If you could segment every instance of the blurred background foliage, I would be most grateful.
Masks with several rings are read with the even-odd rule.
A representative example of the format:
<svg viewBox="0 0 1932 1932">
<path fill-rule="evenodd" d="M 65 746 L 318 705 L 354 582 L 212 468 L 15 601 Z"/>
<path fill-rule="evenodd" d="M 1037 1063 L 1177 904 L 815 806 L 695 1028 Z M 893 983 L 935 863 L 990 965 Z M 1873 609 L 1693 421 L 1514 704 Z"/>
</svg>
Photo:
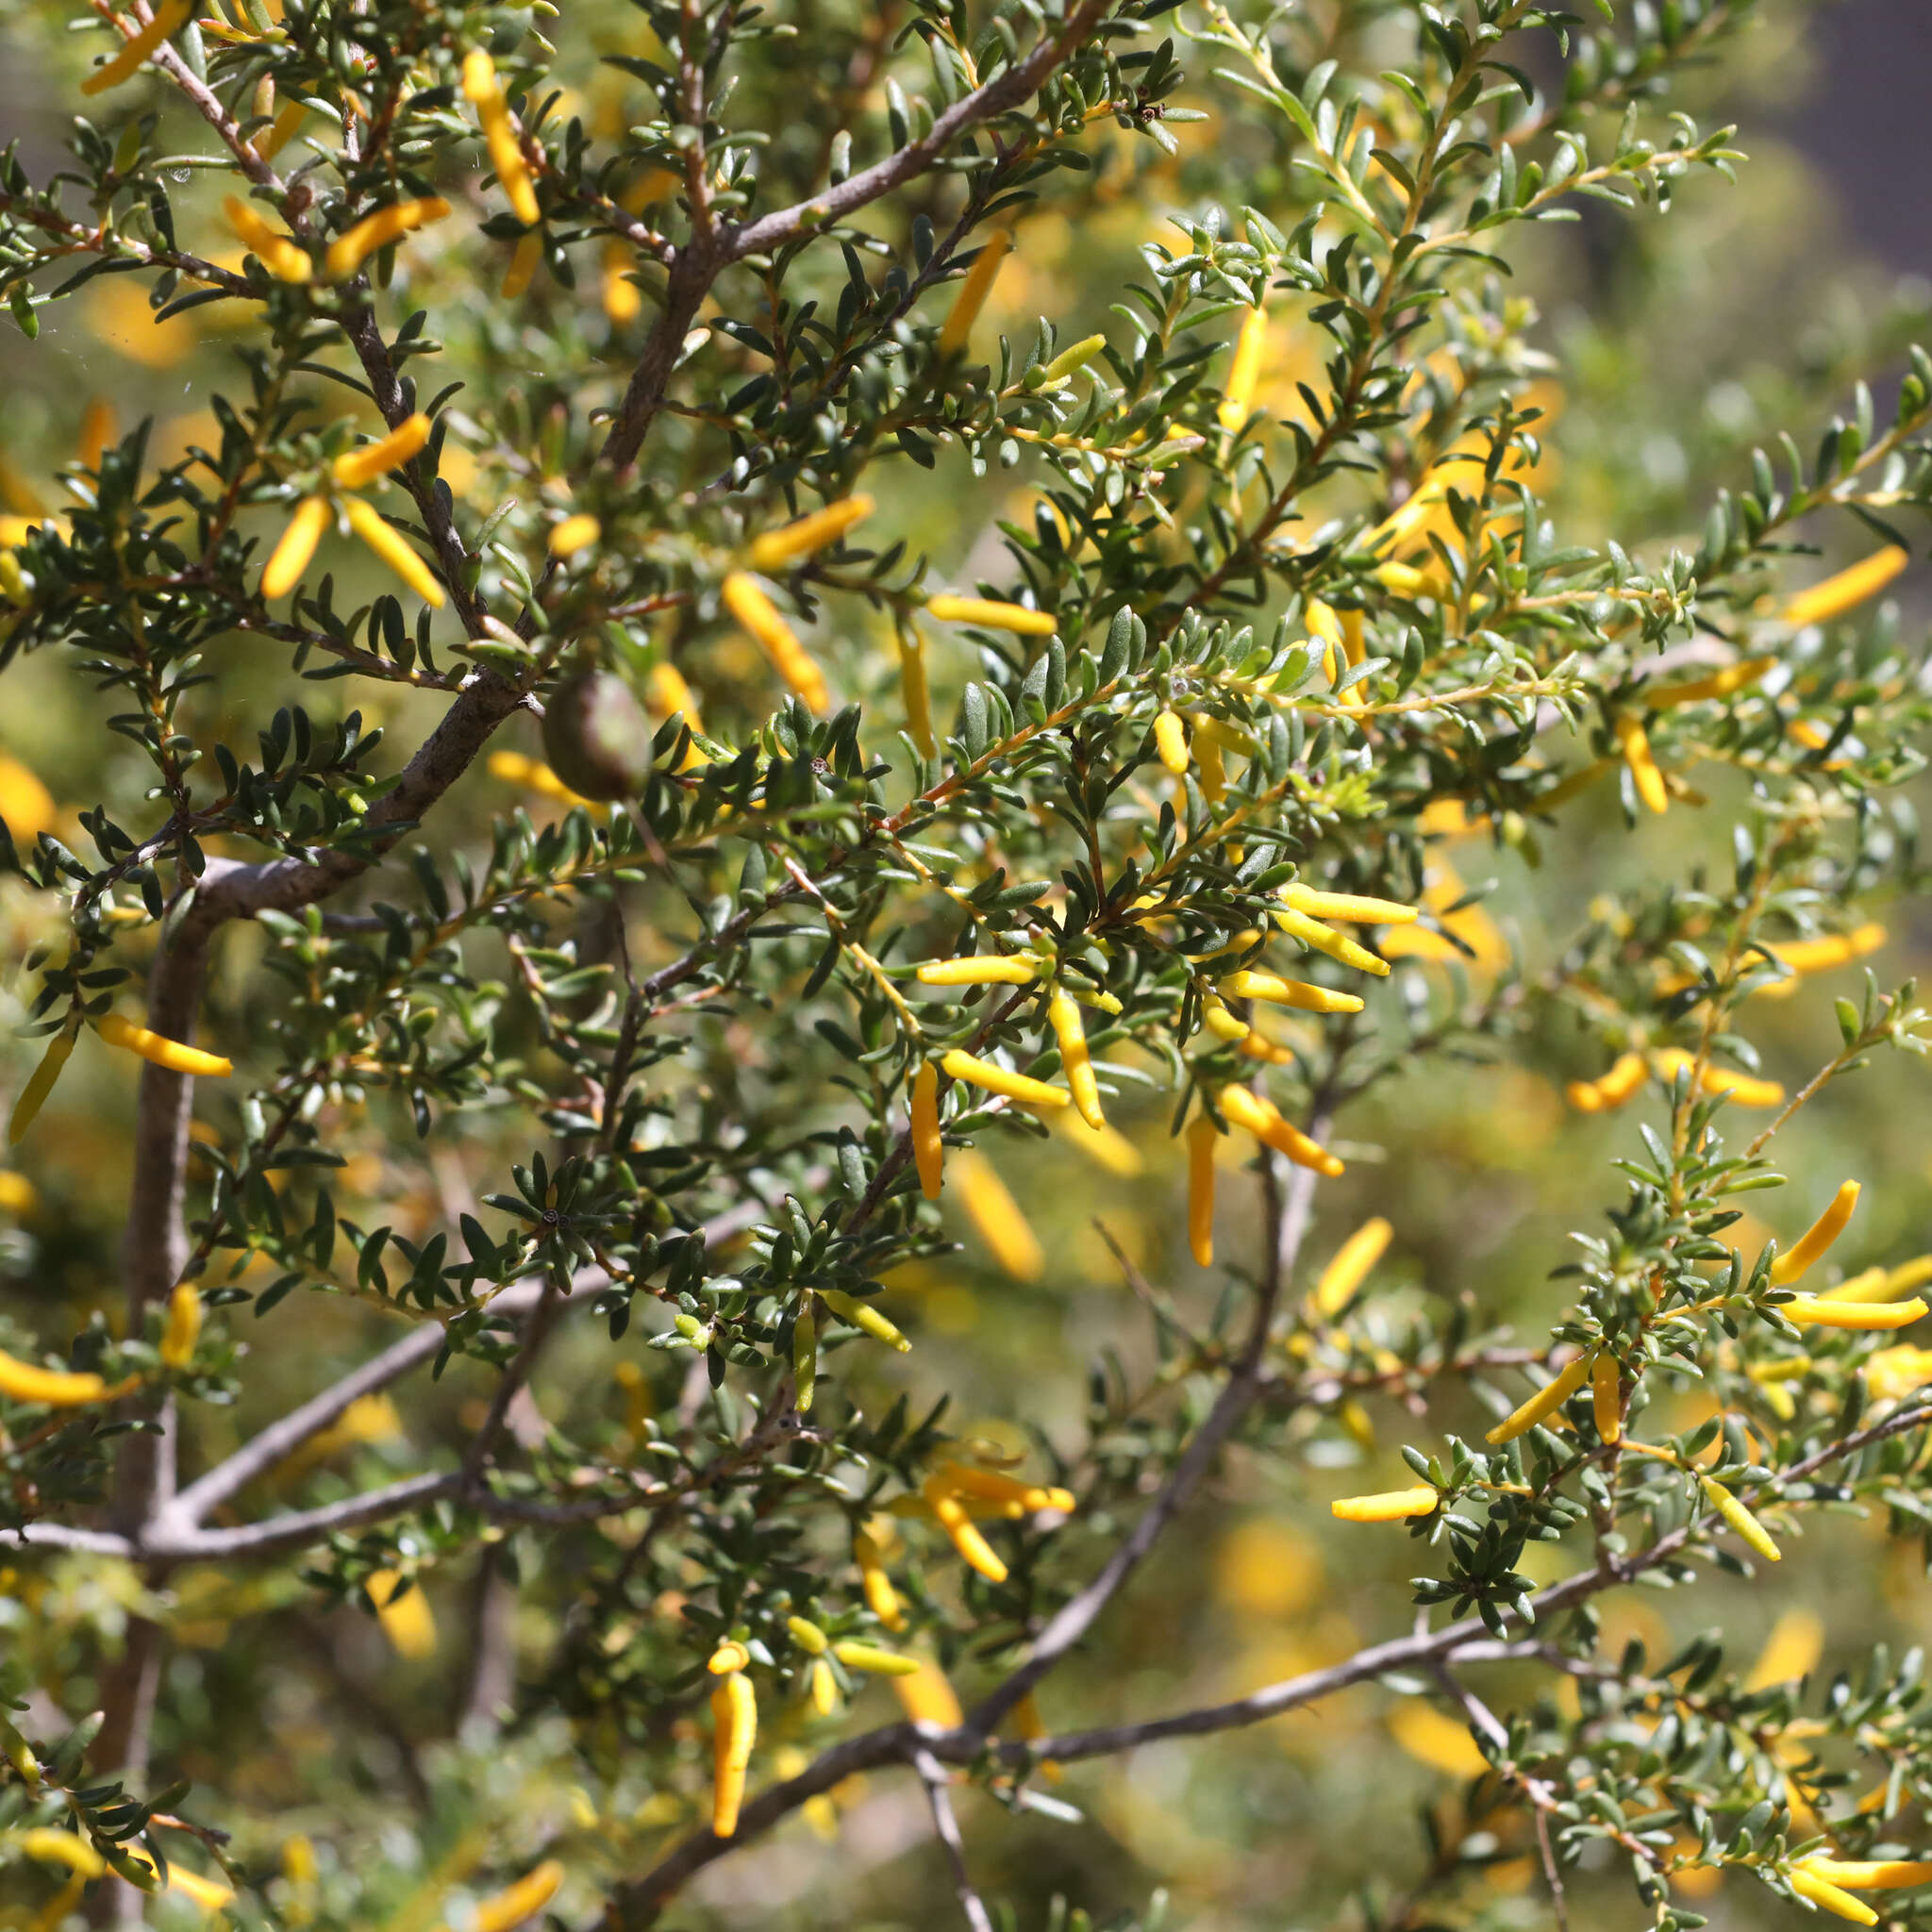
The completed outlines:
<svg viewBox="0 0 1932 1932">
<path fill-rule="evenodd" d="M 376 1622 L 284 1568 L 233 1576 L 189 1567 L 152 1598 L 125 1567 L 75 1554 L 0 1573 L 0 1647 L 73 1718 L 100 1701 L 95 1674 L 138 1609 L 173 1632 L 156 1776 L 187 1776 L 245 1861 L 282 1869 L 269 1894 L 291 1926 L 353 1895 L 392 1927 L 432 1924 L 469 1872 L 557 1851 L 591 1877 L 626 1871 L 705 1807 L 705 1752 L 690 1721 L 689 1778 L 653 1790 L 567 1701 L 500 1735 L 460 1721 L 471 1577 L 426 1574 L 414 1606 Z M 1608 210 L 1507 243 L 1518 273 L 1493 299 L 1534 306 L 1550 415 L 1539 486 L 1576 541 L 1689 544 L 1714 491 L 1739 481 L 1752 442 L 1816 423 L 1861 375 L 1884 388 L 1932 290 L 1863 246 L 1842 199 L 1892 193 L 1882 170 L 1834 184 L 1791 139 L 1840 22 L 1882 9 L 1770 4 L 1677 93 L 1702 125 L 1739 122 L 1742 182 L 1686 181 L 1669 221 Z M 1473 1838 L 1486 1797 L 1467 1734 L 1424 1706 L 1367 1686 L 1257 1728 L 1070 1768 L 1057 1790 L 1082 1821 L 992 1820 L 984 1799 L 961 1800 L 981 1889 L 1045 1926 L 1062 1891 L 1095 1910 L 1218 1932 L 1351 1923 L 1361 1886 L 1422 1886 L 1445 1843 L 1466 1863 L 1414 1924 L 1548 1924 L 1523 1812 Z M 1145 1325 L 1127 1275 L 1184 1280 L 1183 1179 L 1160 1095 L 1113 1109 L 1123 1141 L 1102 1164 L 1069 1135 L 989 1146 L 1032 1240 L 957 1186 L 944 1208 L 958 1251 L 895 1277 L 912 1357 L 841 1360 L 875 1405 L 952 1395 L 959 1431 L 1014 1444 L 1075 1424 L 1097 1353 L 1146 1361 Z M 1078 1667 L 1053 1680 L 1047 1718 L 1058 1727 L 1230 1697 L 1402 1627 L 1407 1540 L 1326 1533 L 1329 1497 L 1400 1481 L 1401 1410 L 1368 1399 L 1345 1426 L 1307 1412 L 1287 1424 L 1294 1455 L 1266 1465 L 1237 1455 Z M 1569 1111 L 1563 1084 L 1601 1070 L 1597 1049 L 1547 1014 L 1485 1053 L 1447 1058 L 1351 1123 L 1349 1176 L 1322 1193 L 1309 1274 L 1371 1213 L 1394 1223 L 1380 1318 L 1458 1299 L 1534 1338 L 1561 1303 L 1568 1229 L 1597 1225 L 1632 1119 Z M 0 487 L 15 518 L 58 501 L 58 468 L 151 415 L 154 460 L 218 438 L 207 396 L 233 375 L 219 306 L 156 326 L 133 277 L 108 276 L 46 319 L 37 352 L 0 366 Z M 1268 208 L 1275 147 L 1214 84 L 1192 78 L 1179 98 L 1212 117 L 1176 129 L 1174 157 L 1103 130 L 1078 203 L 1023 218 L 989 318 L 1017 339 L 1049 315 L 1067 341 L 1101 326 L 1141 242 L 1173 237 L 1169 213 L 1241 199 Z M 117 1244 L 127 1187 L 134 1062 L 84 1047 L 1 1191 L 0 1310 L 28 1335 L 118 1320 Z M 679 1926 L 922 1927 L 952 1910 L 916 1789 L 855 1778 L 824 1807 L 711 1873 L 673 1914 Z M 1713 1625 L 1739 1664 L 1774 1641 L 1786 1666 L 1923 1634 L 1932 1602 L 1917 1550 L 1818 1516 L 1769 1591 L 1712 1577 L 1693 1593 L 1624 1590 L 1605 1602 L 1606 1651 L 1638 1634 L 1659 1655 Z M 1515 846 L 1483 833 L 1441 848 L 1466 884 L 1495 886 L 1467 924 L 1491 974 L 1512 947 L 1534 980 L 1591 921 L 1615 930 L 1625 890 L 1729 865 L 1723 809 L 1625 824 L 1612 785 Z M 1850 1172 L 1868 1186 L 1845 1270 L 1908 1259 L 1928 1244 L 1924 1069 L 1896 1057 L 1831 1090 L 1790 1128 L 1775 1231 L 1789 1239 Z M 71 801 L 140 791 L 150 767 L 106 734 L 82 681 L 50 653 L 10 667 L 0 709 L 0 809 L 18 838 L 43 823 L 78 843 Z M 488 1387 L 473 1364 L 367 1401 L 272 1478 L 278 1492 L 324 1500 L 459 1446 Z M 422 1143 L 380 1109 L 364 1124 L 340 1195 L 419 1237 L 454 1217 L 519 1149 L 484 1121 Z M 387 1327 L 354 1304 L 309 1298 L 301 1320 L 253 1331 L 245 1402 L 200 1423 L 212 1456 L 364 1353 Z M 890 525 L 962 583 L 997 559 L 997 519 L 1031 525 L 1038 491 L 995 474 L 975 486 L 954 465 L 898 469 Z M 0 6 L 7 129 L 44 173 L 82 60 L 58 0 Z M 601 1415 L 613 1439 L 661 1383 L 590 1332 L 558 1344 L 534 1391 L 543 1411 Z M 1852 970 L 1751 1013 L 1768 1072 L 1794 1086 L 1838 1046 L 1828 995 L 1855 990 Z M 627 368 L 641 328 L 621 282 L 551 289 L 551 325 L 592 361 Z M 558 1654 L 574 1579 L 527 1564 L 516 1602 L 515 1658 L 532 1686 Z M 449 338 L 456 371 L 545 400 L 548 373 L 481 302 L 474 339 Z M 56 928 L 12 879 L 0 882 L 1 1022 L 18 1023 L 22 960 Z M 274 705 L 285 681 L 278 661 L 238 636 L 210 667 L 237 721 Z M 762 1032 L 738 1021 L 674 1078 L 741 1078 L 787 1048 L 782 1015 Z M 231 934 L 213 1007 L 230 1036 L 268 1023 L 250 929 Z M 876 25 L 873 10 L 825 0 L 794 45 L 804 86 Z M 691 675 L 707 718 L 739 715 L 762 674 L 747 644 L 713 650 Z M 438 847 L 475 846 L 507 786 L 479 767 L 444 804 Z M 1881 981 L 1932 965 L 1932 920 L 1905 903 L 1889 909 Z M 1910 5 L 1889 9 L 1890 62 L 1863 84 L 1916 87 L 1932 35 Z M 1311 344 L 1278 325 L 1258 400 L 1288 413 Z M 435 718 L 434 700 L 365 688 L 364 714 L 412 744 Z M 1723 1926 L 1785 1924 L 1793 1908 L 1741 1880 L 1706 1906 Z M 1573 1924 L 1635 1923 L 1622 1874 L 1594 1894 L 1588 1869 L 1573 1880 Z M 0 1883 L 0 1924 L 43 1925 L 54 1889 L 14 1874 Z M 628 44 L 626 8 L 568 0 L 579 46 Z M 931 653 L 941 716 L 974 665 L 942 641 Z M 1923 624 L 1924 579 L 1900 581 L 1878 624 Z M 573 80 L 590 120 L 616 111 L 606 75 L 586 65 Z M 204 1924 L 206 1905 L 175 1891 L 151 1907 L 161 1925 Z M 1866 547 L 1855 526 L 1807 531 L 1839 563 Z M 1862 154 L 1840 88 L 1833 158 Z M 637 933 L 641 965 L 671 956 L 669 938 Z M 1710 772 L 1713 802 L 1740 803 L 1734 777 Z M 31 1064 L 32 1046 L 7 1049 L 9 1085 Z M 766 123 L 788 139 L 781 91 Z"/>
</svg>

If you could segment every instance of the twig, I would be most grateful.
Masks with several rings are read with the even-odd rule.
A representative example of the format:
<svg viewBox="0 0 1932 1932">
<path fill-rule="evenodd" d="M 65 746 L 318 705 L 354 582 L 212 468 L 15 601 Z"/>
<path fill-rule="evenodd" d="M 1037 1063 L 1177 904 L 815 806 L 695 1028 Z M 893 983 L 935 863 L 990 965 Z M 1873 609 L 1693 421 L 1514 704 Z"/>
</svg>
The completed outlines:
<svg viewBox="0 0 1932 1932">
<path fill-rule="evenodd" d="M 441 1323 L 426 1322 L 305 1403 L 277 1419 L 177 1495 L 168 1523 L 184 1529 L 200 1524 L 210 1510 L 294 1453 L 305 1442 L 331 1425 L 356 1402 L 403 1377 L 434 1358 L 447 1339 Z M 521 1314 L 535 1307 L 543 1288 L 537 1281 L 515 1284 L 495 1298 L 493 1311 Z M 574 1288 L 592 1291 L 607 1280 L 602 1270 L 588 1270 L 574 1282 Z"/>
<path fill-rule="evenodd" d="M 924 137 L 806 201 L 769 213 L 746 225 L 694 235 L 672 261 L 661 313 L 628 384 L 599 458 L 620 472 L 631 467 L 659 408 L 685 339 L 716 276 L 733 262 L 777 248 L 813 229 L 834 224 L 932 168 L 958 138 L 1024 101 L 1104 17 L 1112 0 L 1081 0 L 1058 30 L 1044 37 L 1023 59 L 945 109 Z"/>
<path fill-rule="evenodd" d="M 913 1752 L 912 1764 L 924 1788 L 936 1831 L 946 1852 L 954 1876 L 955 1891 L 971 1932 L 992 1932 L 991 1923 L 984 1905 L 971 1880 L 962 1840 L 947 1788 L 947 1773 L 927 1752 L 922 1749 Z"/>
<path fill-rule="evenodd" d="M 1001 1720 L 1085 1635 L 1188 1500 L 1253 1402 L 1262 1383 L 1261 1360 L 1283 1283 L 1298 1254 L 1311 1216 L 1315 1174 L 1298 1167 L 1273 1221 L 1266 1269 L 1242 1355 L 1203 1424 L 1152 1503 L 1091 1583 L 1058 1612 L 1033 1643 L 1024 1663 L 970 1714 L 969 1728 L 989 1737 Z M 1326 1128 L 1326 1114 L 1318 1108 L 1308 1131 L 1318 1141 Z M 1263 1174 L 1271 1195 L 1279 1187 L 1272 1154 Z"/>
</svg>

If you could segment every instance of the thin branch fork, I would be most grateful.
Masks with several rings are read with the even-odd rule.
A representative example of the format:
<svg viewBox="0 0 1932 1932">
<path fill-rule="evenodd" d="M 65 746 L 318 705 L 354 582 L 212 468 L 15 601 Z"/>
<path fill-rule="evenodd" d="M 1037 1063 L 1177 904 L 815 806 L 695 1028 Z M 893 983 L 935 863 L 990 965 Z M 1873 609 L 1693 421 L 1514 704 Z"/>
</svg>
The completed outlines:
<svg viewBox="0 0 1932 1932">
<path fill-rule="evenodd" d="M 958 139 L 1024 102 L 1101 23 L 1113 0 L 1080 0 L 1058 29 L 1044 36 L 1022 59 L 942 111 L 925 136 L 809 199 L 740 225 L 698 231 L 681 250 L 667 250 L 670 269 L 663 308 L 614 416 L 599 460 L 620 472 L 631 468 L 661 406 L 684 341 L 713 282 L 724 269 L 752 255 L 763 254 L 845 217 L 932 169 Z"/>
<path fill-rule="evenodd" d="M 948 1774 L 927 1750 L 915 1749 L 911 1762 L 924 1786 L 938 1837 L 945 1850 L 954 1878 L 955 1890 L 970 1932 L 992 1932 L 991 1922 L 985 1906 L 972 1881 L 965 1855 L 964 1846 L 948 1789 Z"/>
</svg>

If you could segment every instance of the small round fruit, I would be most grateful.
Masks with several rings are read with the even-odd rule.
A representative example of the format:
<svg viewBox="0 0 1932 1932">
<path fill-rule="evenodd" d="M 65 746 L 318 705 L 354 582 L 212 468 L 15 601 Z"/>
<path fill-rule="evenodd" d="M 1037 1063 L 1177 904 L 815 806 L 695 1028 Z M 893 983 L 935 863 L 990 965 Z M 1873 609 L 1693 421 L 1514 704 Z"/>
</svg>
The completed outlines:
<svg viewBox="0 0 1932 1932">
<path fill-rule="evenodd" d="M 578 675 L 558 687 L 548 702 L 541 729 L 546 760 L 561 783 L 584 798 L 606 802 L 635 796 L 651 772 L 653 726 L 626 683 L 613 673 L 599 671 Z"/>
</svg>

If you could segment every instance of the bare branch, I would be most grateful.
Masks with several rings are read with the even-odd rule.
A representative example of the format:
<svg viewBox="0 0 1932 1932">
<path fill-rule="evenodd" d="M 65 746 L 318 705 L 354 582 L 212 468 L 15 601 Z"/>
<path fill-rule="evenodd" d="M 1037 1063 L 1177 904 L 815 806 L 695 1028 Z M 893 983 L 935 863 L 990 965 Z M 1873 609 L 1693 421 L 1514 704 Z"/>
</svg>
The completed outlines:
<svg viewBox="0 0 1932 1932">
<path fill-rule="evenodd" d="M 524 1388 L 555 1323 L 558 1310 L 558 1296 L 555 1282 L 546 1276 L 517 1352 L 501 1375 L 484 1421 L 475 1432 L 465 1453 L 462 1474 L 465 1486 L 472 1494 L 480 1492 L 493 1446 L 517 1393 Z"/>
<path fill-rule="evenodd" d="M 183 1530 L 201 1524 L 210 1510 L 294 1453 L 306 1441 L 333 1424 L 355 1402 L 400 1379 L 433 1359 L 447 1339 L 441 1322 L 425 1322 L 309 1400 L 286 1413 L 177 1494 L 169 1521 Z M 521 1314 L 534 1307 L 543 1288 L 537 1281 L 515 1284 L 497 1297 L 491 1307 L 501 1313 Z M 593 1291 L 608 1279 L 601 1270 L 588 1270 L 573 1286 Z"/>
<path fill-rule="evenodd" d="M 496 727 L 523 703 L 523 693 L 512 684 L 493 672 L 479 670 L 407 765 L 396 786 L 371 809 L 364 824 L 374 835 L 355 853 L 335 849 L 317 857 L 287 857 L 253 864 L 210 859 L 182 923 L 182 931 L 208 931 L 228 919 L 250 918 L 268 909 L 291 911 L 327 897 L 361 874 L 413 826 L 468 768 Z"/>
<path fill-rule="evenodd" d="M 945 1849 L 954 1877 L 956 1893 L 971 1932 L 993 1932 L 985 1905 L 972 1883 L 962 1840 L 947 1788 L 947 1773 L 929 1753 L 921 1748 L 912 1754 L 912 1763 L 924 1787 L 937 1834 Z"/>
<path fill-rule="evenodd" d="M 841 220 L 930 169 L 962 135 L 1027 100 L 1104 18 L 1112 0 L 1081 0 L 1058 30 L 1044 38 L 1022 59 L 938 115 L 928 135 L 806 201 L 767 214 L 726 234 L 731 259 L 771 251 L 812 229 Z"/>
<path fill-rule="evenodd" d="M 150 1542 L 141 1553 L 151 1559 L 174 1561 L 271 1555 L 313 1541 L 335 1530 L 358 1527 L 460 1492 L 467 1479 L 459 1473 L 415 1475 L 382 1488 L 307 1510 L 286 1513 L 257 1524 L 215 1530 L 189 1528 Z"/>
</svg>

